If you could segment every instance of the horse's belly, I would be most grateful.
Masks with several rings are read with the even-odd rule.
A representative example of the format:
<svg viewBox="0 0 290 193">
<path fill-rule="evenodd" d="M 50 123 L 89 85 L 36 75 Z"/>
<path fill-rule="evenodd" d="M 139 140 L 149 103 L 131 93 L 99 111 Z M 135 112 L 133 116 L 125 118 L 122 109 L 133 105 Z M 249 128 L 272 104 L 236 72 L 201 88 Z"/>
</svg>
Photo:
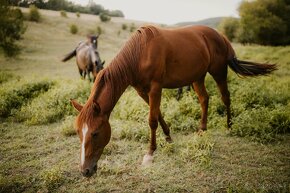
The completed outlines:
<svg viewBox="0 0 290 193">
<path fill-rule="evenodd" d="M 188 63 L 184 61 L 184 63 L 168 64 L 163 80 L 163 87 L 168 88 L 176 88 L 189 85 L 196 81 L 200 80 L 201 79 L 206 75 L 208 68 L 209 63 L 205 61 L 201 61 L 197 62 L 192 61 Z"/>
</svg>

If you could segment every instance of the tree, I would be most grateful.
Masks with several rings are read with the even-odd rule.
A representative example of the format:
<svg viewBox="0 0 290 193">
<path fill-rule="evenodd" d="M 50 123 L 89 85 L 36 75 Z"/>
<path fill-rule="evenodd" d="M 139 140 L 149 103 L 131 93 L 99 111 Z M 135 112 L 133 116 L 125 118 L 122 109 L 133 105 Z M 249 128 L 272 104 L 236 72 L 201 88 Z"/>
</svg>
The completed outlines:
<svg viewBox="0 0 290 193">
<path fill-rule="evenodd" d="M 18 45 L 17 46 L 16 41 L 21 39 L 22 35 L 25 31 L 26 27 L 24 25 L 24 20 L 23 15 L 20 9 L 15 9 L 17 8 L 10 7 L 7 1 L 3 1 L 1 0 L 0 3 L 0 46 L 3 50 L 5 55 L 9 57 L 14 56 L 18 53 L 19 53 L 20 49 Z"/>
<path fill-rule="evenodd" d="M 220 32 L 226 36 L 227 36 L 227 38 L 231 41 L 233 41 L 236 37 L 237 32 L 239 27 L 239 20 L 238 18 L 228 17 L 224 19 L 223 19 L 221 23 L 219 24 L 218 28 Z"/>
<path fill-rule="evenodd" d="M 92 1 L 89 5 L 90 11 L 92 14 L 98 15 L 103 12 L 104 12 L 104 7 L 101 5 L 99 5 L 93 2 Z"/>
<path fill-rule="evenodd" d="M 239 8 L 240 20 L 240 28 L 238 32 L 238 40 L 243 43 L 254 43 L 266 45 L 284 45 L 290 43 L 290 20 L 289 16 L 290 10 L 290 0 L 257 0 L 255 1 L 243 1 Z"/>
</svg>

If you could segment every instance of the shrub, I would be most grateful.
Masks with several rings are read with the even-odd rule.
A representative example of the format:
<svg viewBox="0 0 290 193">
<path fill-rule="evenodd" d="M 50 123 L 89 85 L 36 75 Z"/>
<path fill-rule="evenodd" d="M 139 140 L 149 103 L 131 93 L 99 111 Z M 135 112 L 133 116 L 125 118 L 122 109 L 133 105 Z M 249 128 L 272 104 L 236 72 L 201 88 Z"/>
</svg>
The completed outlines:
<svg viewBox="0 0 290 193">
<path fill-rule="evenodd" d="M 66 19 L 67 15 L 67 14 L 65 10 L 61 10 L 60 13 L 61 17 L 65 17 Z"/>
<path fill-rule="evenodd" d="M 35 5 L 30 5 L 29 8 L 29 19 L 30 21 L 39 22 L 41 20 L 41 16 L 38 9 Z"/>
<path fill-rule="evenodd" d="M 75 24 L 71 24 L 70 26 L 70 30 L 71 34 L 76 34 L 78 32 L 78 28 Z"/>
<path fill-rule="evenodd" d="M 74 128 L 74 123 L 75 117 L 73 116 L 67 116 L 63 122 L 62 123 L 60 127 L 61 133 L 65 136 L 69 136 L 76 135 L 76 132 Z"/>
<path fill-rule="evenodd" d="M 122 124 L 122 128 L 120 134 L 120 139 L 132 140 L 140 142 L 146 143 L 149 141 L 149 137 L 150 135 L 148 126 L 147 122 L 143 122 L 141 123 L 135 122 L 135 124 L 131 124 L 133 123 L 131 122 L 127 124 L 123 120 Z M 132 126 L 133 125 L 135 126 Z"/>
<path fill-rule="evenodd" d="M 99 26 L 97 26 L 97 34 L 101 35 L 102 34 L 104 33 L 104 30 Z"/>
<path fill-rule="evenodd" d="M 112 19 L 111 18 L 108 14 L 103 12 L 103 14 L 102 12 L 99 16 L 101 21 L 104 22 L 108 22 Z"/>
<path fill-rule="evenodd" d="M 277 134 L 288 132 L 290 132 L 290 114 L 289 105 L 285 107 L 279 106 L 274 110 L 265 107 L 257 108 L 245 111 L 238 116 L 233 119 L 233 125 L 231 131 L 231 135 L 242 137 L 246 137 L 253 141 L 261 142 L 262 143 L 266 143 L 274 141 L 277 139 Z"/>
<path fill-rule="evenodd" d="M 127 30 L 128 27 L 127 24 L 122 24 L 122 30 Z"/>
<path fill-rule="evenodd" d="M 26 103 L 37 96 L 41 93 L 45 92 L 50 89 L 53 83 L 49 81 L 42 81 L 34 83 L 19 84 L 15 86 L 15 82 L 9 83 L 10 84 L 4 86 L 0 91 L 0 117 L 7 117 L 12 114 L 24 104 Z"/>
<path fill-rule="evenodd" d="M 198 165 L 204 167 L 209 167 L 211 163 L 211 157 L 214 145 L 210 136 L 208 133 L 204 133 L 203 136 L 194 135 L 194 139 L 189 140 L 182 144 L 182 148 L 180 153 L 181 160 L 182 158 L 184 162 L 193 162 Z"/>
<path fill-rule="evenodd" d="M 81 18 L 79 17 L 81 16 L 79 12 L 76 12 L 76 13 L 77 18 Z"/>
<path fill-rule="evenodd" d="M 243 1 L 239 8 L 239 14 L 241 18 L 240 22 L 239 41 L 243 43 L 256 43 L 266 45 L 286 45 L 290 43 L 290 38 L 289 34 L 290 27 L 289 16 L 289 2 L 283 1 L 271 1 L 257 0 L 255 1 Z"/>
<path fill-rule="evenodd" d="M 239 26 L 239 19 L 231 17 L 229 17 L 224 19 L 223 19 L 221 23 L 219 24 L 218 28 L 220 32 L 226 36 L 227 36 L 227 38 L 231 41 L 233 41 L 236 37 Z"/>
<path fill-rule="evenodd" d="M 78 99 L 81 103 L 86 101 L 86 99 L 89 94 L 90 89 L 90 85 L 84 82 L 70 83 L 65 84 L 63 80 L 61 84 L 57 83 L 54 87 L 47 92 L 41 95 L 33 100 L 28 104 L 24 105 L 16 115 L 17 120 L 26 121 L 27 124 L 31 125 L 51 123 L 61 119 L 65 116 L 75 114 L 75 111 L 70 103 L 70 99 Z"/>
<path fill-rule="evenodd" d="M 0 48 L 2 48 L 5 56 L 10 57 L 17 55 L 20 51 L 20 48 L 16 42 L 16 41 L 21 39 L 24 32 L 25 32 L 26 28 L 24 24 L 24 18 L 22 13 L 20 9 L 15 9 L 7 5 L 9 4 L 5 1 L 1 1 L 0 4 Z"/>
<path fill-rule="evenodd" d="M 136 29 L 136 27 L 134 23 L 131 23 L 130 28 L 130 32 L 134 32 Z"/>
</svg>

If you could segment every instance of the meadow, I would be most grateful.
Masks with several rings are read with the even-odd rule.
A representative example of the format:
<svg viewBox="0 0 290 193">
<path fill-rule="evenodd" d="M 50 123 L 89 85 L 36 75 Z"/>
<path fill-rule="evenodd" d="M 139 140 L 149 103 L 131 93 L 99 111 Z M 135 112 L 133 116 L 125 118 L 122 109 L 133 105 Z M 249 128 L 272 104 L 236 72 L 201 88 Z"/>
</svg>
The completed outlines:
<svg viewBox="0 0 290 193">
<path fill-rule="evenodd" d="M 172 133 L 173 143 L 166 143 L 160 128 L 158 130 L 157 140 L 158 148 L 154 156 L 154 163 L 149 167 L 141 167 L 142 159 L 147 150 L 149 137 L 148 114 L 148 107 L 132 88 L 128 88 L 117 104 L 110 119 L 112 127 L 112 138 L 99 162 L 97 174 L 88 179 L 83 177 L 79 171 L 80 154 L 80 143 L 74 129 L 74 119 L 77 114 L 70 104 L 69 99 L 73 98 L 84 104 L 89 95 L 92 84 L 80 78 L 74 59 L 66 63 L 61 62 L 62 57 L 71 50 L 90 33 L 102 32 L 99 41 L 99 51 L 102 59 L 109 63 L 134 30 L 143 23 L 116 18 L 107 23 L 100 22 L 99 17 L 83 14 L 78 18 L 75 14 L 67 13 L 67 17 L 62 17 L 59 11 L 42 11 L 41 23 L 26 22 L 27 30 L 23 38 L 19 43 L 24 51 L 15 58 L 6 58 L 0 52 L 0 192 L 205 192 L 290 192 L 290 46 L 278 47 L 233 44 L 238 57 L 245 60 L 278 64 L 278 70 L 269 76 L 253 78 L 240 78 L 230 70 L 228 78 L 232 104 L 233 122 L 231 131 L 226 129 L 225 109 L 214 81 L 210 76 L 206 76 L 206 86 L 210 97 L 208 123 L 208 129 L 201 137 L 195 133 L 198 126 L 201 112 L 197 97 L 193 92 L 184 92 L 182 97 L 178 102 L 176 98 L 177 90 L 163 90 L 161 109 Z M 70 34 L 70 27 L 74 23 L 78 28 L 77 34 Z"/>
</svg>

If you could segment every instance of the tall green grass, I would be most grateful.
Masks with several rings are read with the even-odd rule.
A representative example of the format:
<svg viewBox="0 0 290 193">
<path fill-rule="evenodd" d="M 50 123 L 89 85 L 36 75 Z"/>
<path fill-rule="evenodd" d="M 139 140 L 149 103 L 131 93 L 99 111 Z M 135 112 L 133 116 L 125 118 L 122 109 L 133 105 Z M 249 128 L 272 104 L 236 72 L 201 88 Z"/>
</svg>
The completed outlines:
<svg viewBox="0 0 290 193">
<path fill-rule="evenodd" d="M 43 80 L 43 81 L 30 82 L 20 81 L 12 81 L 5 84 L 2 84 L 2 86 L 0 90 L 0 117 L 7 117 L 16 113 L 21 106 L 27 104 L 28 102 L 42 93 L 47 91 L 52 87 L 53 83 L 52 81 Z"/>
<path fill-rule="evenodd" d="M 70 103 L 70 99 L 76 99 L 81 102 L 84 103 L 89 95 L 91 86 L 88 82 L 84 81 L 60 81 L 56 82 L 55 86 L 47 92 L 43 93 L 37 98 L 36 98 L 29 103 L 23 106 L 22 107 L 15 116 L 17 120 L 24 121 L 30 125 L 51 123 L 61 119 L 65 116 L 74 114 L 75 111 Z"/>
</svg>

